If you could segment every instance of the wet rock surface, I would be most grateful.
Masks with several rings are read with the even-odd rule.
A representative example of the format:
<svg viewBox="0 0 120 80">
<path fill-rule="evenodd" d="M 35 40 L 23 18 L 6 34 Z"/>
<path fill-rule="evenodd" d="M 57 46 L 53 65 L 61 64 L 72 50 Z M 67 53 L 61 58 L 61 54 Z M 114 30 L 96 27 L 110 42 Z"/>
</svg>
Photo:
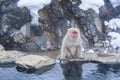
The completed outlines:
<svg viewBox="0 0 120 80">
<path fill-rule="evenodd" d="M 54 67 L 55 61 L 55 59 L 50 58 L 46 56 L 32 55 L 28 55 L 17 59 L 16 62 L 17 68 L 16 69 L 21 72 L 25 72 L 29 73 L 32 72 L 42 73 L 48 70 L 49 70 Z M 39 69 L 39 72 L 38 71 Z"/>
<path fill-rule="evenodd" d="M 24 53 L 17 51 L 0 51 L 0 64 L 10 64 L 14 63 L 15 65 L 16 59 L 17 59 L 25 55 Z"/>
<path fill-rule="evenodd" d="M 43 54 L 45 53 L 33 53 L 35 54 L 31 53 L 28 53 L 16 51 L 0 51 L 0 64 L 1 68 L 3 65 L 3 67 L 16 66 L 17 71 L 21 72 L 32 73 L 38 73 L 40 74 L 49 70 L 53 68 L 56 62 L 57 53 L 52 52 L 48 54 L 49 53 Z M 52 54 L 56 56 L 52 56 L 49 54 Z"/>
<path fill-rule="evenodd" d="M 94 61 L 99 63 L 100 61 L 100 63 L 111 64 L 120 63 L 120 58 L 119 60 L 120 55 L 115 53 L 109 53 L 111 54 L 105 53 L 106 54 L 102 53 L 97 53 L 99 54 L 93 53 L 91 52 L 90 54 L 90 51 L 88 55 L 88 53 L 84 53 L 83 58 L 79 59 L 74 58 L 76 59 L 69 59 L 61 60 L 61 64 L 66 64 L 67 63 L 76 61 L 77 63 L 77 61 L 80 62 L 86 62 L 91 61 L 89 62 L 94 62 Z"/>
</svg>

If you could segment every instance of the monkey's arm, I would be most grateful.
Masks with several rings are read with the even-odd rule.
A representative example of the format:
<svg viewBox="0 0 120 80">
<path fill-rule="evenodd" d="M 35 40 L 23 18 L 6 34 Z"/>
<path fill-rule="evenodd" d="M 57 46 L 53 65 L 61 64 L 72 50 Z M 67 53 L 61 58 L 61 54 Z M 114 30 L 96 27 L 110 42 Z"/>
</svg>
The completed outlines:
<svg viewBox="0 0 120 80">
<path fill-rule="evenodd" d="M 77 58 L 83 58 L 82 53 L 82 45 L 78 45 L 77 48 L 76 55 L 77 53 Z"/>
<path fill-rule="evenodd" d="M 62 46 L 61 51 L 60 59 L 65 59 L 66 58 L 67 50 L 64 46 L 63 48 Z"/>
<path fill-rule="evenodd" d="M 66 40 L 67 42 L 67 37 L 65 35 L 65 39 L 64 37 L 61 48 L 61 53 L 60 57 L 61 59 L 65 59 L 67 54 L 67 44 Z"/>
</svg>

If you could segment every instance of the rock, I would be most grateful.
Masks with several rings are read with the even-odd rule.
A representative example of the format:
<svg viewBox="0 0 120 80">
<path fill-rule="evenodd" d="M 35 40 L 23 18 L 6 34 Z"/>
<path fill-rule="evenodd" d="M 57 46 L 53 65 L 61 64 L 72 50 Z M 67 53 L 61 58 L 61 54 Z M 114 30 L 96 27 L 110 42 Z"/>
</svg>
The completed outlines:
<svg viewBox="0 0 120 80">
<path fill-rule="evenodd" d="M 33 37 L 30 42 L 23 44 L 23 46 L 21 48 L 22 51 L 30 51 L 28 52 L 33 51 L 31 52 L 36 51 L 40 51 L 41 50 L 41 46 L 42 46 L 46 43 L 47 39 L 44 35 L 41 36 Z"/>
<path fill-rule="evenodd" d="M 28 55 L 23 57 L 22 57 L 18 59 L 17 60 L 16 62 L 17 66 L 17 70 L 20 71 L 25 71 L 30 72 L 31 70 L 36 71 L 34 70 L 39 70 L 40 73 L 44 72 L 52 68 L 55 63 L 55 59 L 53 59 L 49 57 L 45 56 L 33 55 Z"/>
<path fill-rule="evenodd" d="M 14 42 L 19 43 L 25 43 L 26 41 L 30 36 L 30 23 L 28 23 L 24 25 L 19 29 L 21 30 L 16 30 L 15 32 L 15 29 L 11 35 L 12 38 L 13 36 Z M 11 32 L 12 32 L 12 31 L 11 30 Z"/>
<path fill-rule="evenodd" d="M 21 33 L 23 32 L 18 31 L 16 32 L 14 32 L 14 34 L 12 36 L 14 40 L 14 42 L 19 43 L 25 43 L 26 41 L 23 34 Z"/>
<path fill-rule="evenodd" d="M 105 3 L 106 4 L 99 9 L 100 11 L 100 16 L 102 20 L 108 20 L 116 17 L 118 14 L 117 12 L 111 3 L 110 0 L 104 0 Z"/>
<path fill-rule="evenodd" d="M 3 46 L 0 44 L 0 51 L 4 51 L 5 50 Z"/>
<path fill-rule="evenodd" d="M 26 41 L 24 39 L 23 41 L 23 37 L 21 41 L 18 39 L 21 39 L 22 35 L 18 35 L 19 33 L 18 31 L 18 34 L 14 37 L 15 39 L 14 41 L 12 36 L 11 38 L 11 34 L 16 33 L 17 30 L 20 30 L 23 25 L 26 24 L 31 21 L 31 19 L 30 10 L 29 10 L 25 7 L 21 9 L 17 7 L 16 2 L 17 4 L 18 0 L 10 0 L 12 1 L 8 0 L 0 0 L 0 8 L 1 6 L 0 10 L 1 14 L 0 15 L 0 44 L 2 44 L 4 46 L 5 50 L 15 50 L 21 47 L 19 46 L 21 45 L 17 45 L 16 47 L 16 44 L 22 43 Z M 22 29 L 23 32 L 25 31 Z M 22 34 L 24 35 L 25 33 Z M 28 28 L 27 30 L 29 30 Z"/>
<path fill-rule="evenodd" d="M 41 36 L 43 33 L 41 26 L 33 26 L 32 24 L 31 28 L 31 32 L 36 36 Z"/>
<path fill-rule="evenodd" d="M 27 23 L 23 25 L 20 29 L 20 30 L 24 36 L 26 38 L 30 38 L 30 23 Z"/>
<path fill-rule="evenodd" d="M 120 53 L 120 48 L 118 48 L 117 51 L 117 53 Z"/>
<path fill-rule="evenodd" d="M 0 51 L 0 64 L 10 64 L 14 63 L 15 64 L 16 59 L 17 59 L 25 55 L 24 53 L 17 51 Z"/>
<path fill-rule="evenodd" d="M 110 41 L 106 40 L 105 42 L 104 40 L 104 47 L 106 48 L 110 46 Z"/>
<path fill-rule="evenodd" d="M 95 43 L 94 45 L 95 47 L 99 47 L 99 48 L 103 46 L 103 44 L 99 42 L 100 43 Z"/>
<path fill-rule="evenodd" d="M 22 51 L 32 51 L 33 52 L 38 51 L 42 51 L 53 50 L 58 49 L 58 44 L 56 38 L 56 37 L 53 33 L 46 31 L 44 31 L 42 36 L 33 36 L 30 42 L 23 44 L 21 48 Z"/>
<path fill-rule="evenodd" d="M 116 63 L 120 63 L 120 57 L 119 59 L 120 55 L 120 54 L 112 53 L 104 53 L 106 54 L 102 53 L 97 53 L 99 54 L 94 53 L 90 54 L 86 53 L 87 54 L 83 54 L 83 58 L 79 59 L 78 58 L 76 59 L 77 58 L 71 59 L 67 59 L 61 60 L 61 64 L 65 64 L 69 62 L 76 61 L 80 61 L 84 62 L 86 61 L 90 61 L 93 62 L 91 61 L 95 62 L 93 61 L 97 62 L 109 64 L 110 64 L 114 63 L 112 64 Z"/>
</svg>

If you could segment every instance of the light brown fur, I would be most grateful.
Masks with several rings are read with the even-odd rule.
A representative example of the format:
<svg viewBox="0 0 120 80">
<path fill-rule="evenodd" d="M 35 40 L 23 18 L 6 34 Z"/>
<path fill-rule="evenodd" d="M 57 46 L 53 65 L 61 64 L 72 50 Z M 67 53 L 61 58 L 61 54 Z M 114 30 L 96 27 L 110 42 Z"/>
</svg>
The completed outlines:
<svg viewBox="0 0 120 80">
<path fill-rule="evenodd" d="M 69 58 L 67 59 L 72 58 L 82 58 L 82 43 L 79 30 L 76 28 L 69 28 L 68 31 L 63 40 L 61 48 L 61 52 L 60 59 L 64 59 Z M 73 38 L 71 35 L 71 34 L 73 31 L 77 31 L 78 33 L 78 37 L 77 38 Z"/>
</svg>

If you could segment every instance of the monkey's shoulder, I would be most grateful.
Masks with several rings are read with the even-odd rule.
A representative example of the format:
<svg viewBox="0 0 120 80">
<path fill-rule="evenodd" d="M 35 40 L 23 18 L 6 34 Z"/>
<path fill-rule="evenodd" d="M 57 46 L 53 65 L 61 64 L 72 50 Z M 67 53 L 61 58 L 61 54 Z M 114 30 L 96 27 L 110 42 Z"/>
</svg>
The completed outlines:
<svg viewBox="0 0 120 80">
<path fill-rule="evenodd" d="M 64 37 L 62 42 L 65 43 L 69 42 L 69 40 L 67 36 Z"/>
</svg>

